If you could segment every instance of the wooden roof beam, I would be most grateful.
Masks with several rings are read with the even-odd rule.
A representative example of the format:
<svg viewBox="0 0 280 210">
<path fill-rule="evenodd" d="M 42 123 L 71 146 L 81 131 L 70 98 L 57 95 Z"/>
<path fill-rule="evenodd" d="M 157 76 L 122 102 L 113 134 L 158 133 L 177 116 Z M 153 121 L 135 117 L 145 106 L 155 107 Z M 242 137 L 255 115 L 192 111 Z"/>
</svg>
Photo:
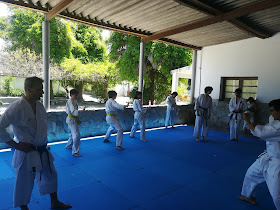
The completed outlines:
<svg viewBox="0 0 280 210">
<path fill-rule="evenodd" d="M 59 3 L 49 11 L 46 15 L 46 20 L 48 21 L 55 17 L 57 15 L 61 12 L 66 9 L 69 4 L 75 0 L 63 0 Z"/>
<path fill-rule="evenodd" d="M 280 0 L 266 0 L 264 1 L 242 7 L 229 12 L 212 17 L 208 18 L 189 24 L 187 24 L 167 29 L 167 30 L 162 31 L 152 34 L 151 36 L 142 38 L 142 42 L 146 42 L 158 39 L 187 31 L 192 30 L 203 27 L 213 24 L 221 22 L 230 20 L 252 13 L 277 6 L 279 6 L 280 4 Z"/>
<path fill-rule="evenodd" d="M 216 8 L 205 3 L 201 2 L 197 0 L 174 0 L 177 2 L 182 5 L 186 6 L 206 14 L 214 16 L 219 15 L 223 13 L 224 12 Z M 264 39 L 272 36 L 272 34 L 266 31 L 262 31 L 255 28 L 247 23 L 245 23 L 242 21 L 236 19 L 228 20 L 228 22 L 229 22 L 240 29 L 254 36 Z"/>
</svg>

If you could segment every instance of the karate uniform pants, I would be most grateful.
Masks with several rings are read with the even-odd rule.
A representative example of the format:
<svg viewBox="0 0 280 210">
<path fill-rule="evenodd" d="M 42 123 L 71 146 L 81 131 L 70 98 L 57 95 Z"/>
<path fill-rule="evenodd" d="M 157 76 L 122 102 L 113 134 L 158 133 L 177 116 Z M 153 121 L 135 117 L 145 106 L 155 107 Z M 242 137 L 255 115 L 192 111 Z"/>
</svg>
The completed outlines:
<svg viewBox="0 0 280 210">
<path fill-rule="evenodd" d="M 167 109 L 166 113 L 165 126 L 172 125 L 170 126 L 174 126 L 175 118 L 175 109 L 172 110 L 171 107 L 168 106 Z"/>
<path fill-rule="evenodd" d="M 67 121 L 68 127 L 70 131 L 69 136 L 68 142 L 66 146 L 66 148 L 72 148 L 72 154 L 74 154 L 79 153 L 80 143 L 80 133 L 78 125 L 76 121 L 76 119 L 68 118 Z"/>
<path fill-rule="evenodd" d="M 193 136 L 194 136 L 198 138 L 200 134 L 200 128 L 202 128 L 201 133 L 202 136 L 207 137 L 208 135 L 208 126 L 206 126 L 206 121 L 205 117 L 201 116 L 197 116 L 196 114 L 195 126 Z"/>
<path fill-rule="evenodd" d="M 230 121 L 230 139 L 238 139 L 240 130 L 241 118 L 240 120 L 236 120 L 232 118 Z"/>
<path fill-rule="evenodd" d="M 130 137 L 133 137 L 135 133 L 138 128 L 139 126 L 141 131 L 140 138 L 141 140 L 145 140 L 145 118 L 143 113 L 139 112 L 135 112 L 134 115 L 134 122 L 133 126 L 131 130 Z"/>
<path fill-rule="evenodd" d="M 50 161 L 51 171 L 50 173 L 50 170 L 47 157 L 45 153 L 43 153 L 42 158 L 42 172 L 33 172 L 27 169 L 27 162 L 26 157 L 24 160 L 22 164 L 19 168 L 16 168 L 16 179 L 14 191 L 14 208 L 18 207 L 22 205 L 27 205 L 30 201 L 31 196 L 34 185 L 34 179 L 38 187 L 40 195 L 44 195 L 53 193 L 57 192 L 57 173 L 52 161 Z M 40 174 L 41 176 L 41 181 L 40 178 Z"/>
<path fill-rule="evenodd" d="M 270 158 L 269 157 L 267 153 L 256 160 L 249 168 L 246 173 L 244 180 L 241 194 L 246 197 L 250 197 L 251 196 L 255 197 L 256 195 L 256 186 L 261 183 L 265 181 L 273 200 L 277 210 L 280 210 L 280 176 L 279 172 L 275 174 L 275 167 L 271 162 Z"/>
<path fill-rule="evenodd" d="M 110 136 L 113 132 L 114 129 L 118 130 L 117 131 L 117 133 L 116 146 L 120 146 L 122 145 L 123 137 L 123 129 L 121 125 L 119 120 L 116 117 L 112 116 L 106 116 L 106 120 L 107 122 L 110 126 L 107 131 L 105 137 L 105 139 L 109 140 Z"/>
</svg>

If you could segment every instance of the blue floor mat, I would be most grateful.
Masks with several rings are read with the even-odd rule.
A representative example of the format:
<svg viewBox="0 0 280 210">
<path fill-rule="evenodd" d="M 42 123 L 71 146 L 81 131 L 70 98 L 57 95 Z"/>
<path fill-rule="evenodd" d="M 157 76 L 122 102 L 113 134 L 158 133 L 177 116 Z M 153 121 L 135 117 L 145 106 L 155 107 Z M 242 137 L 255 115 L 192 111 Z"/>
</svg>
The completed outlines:
<svg viewBox="0 0 280 210">
<path fill-rule="evenodd" d="M 89 139 L 81 141 L 80 152 L 84 157 L 78 158 L 72 156 L 72 151 L 65 148 L 66 142 L 50 145 L 52 154 L 55 158 L 55 164 L 58 174 L 58 194 L 61 201 L 74 205 L 72 209 L 83 210 L 93 209 L 102 210 L 141 210 L 145 209 L 154 210 L 206 210 L 219 209 L 224 210 L 276 210 L 265 183 L 260 185 L 257 192 L 258 205 L 253 206 L 236 198 L 240 193 L 245 173 L 248 168 L 265 148 L 265 143 L 255 138 L 241 137 L 239 142 L 229 142 L 229 134 L 215 131 L 209 131 L 208 142 L 196 142 L 193 136 L 193 126 L 179 126 L 174 129 L 159 129 L 146 131 L 146 138 L 149 142 L 145 143 L 139 140 L 140 132 L 135 133 L 135 138 L 129 138 L 128 134 L 124 134 L 123 147 L 127 150 L 121 151 L 115 149 L 116 136 L 112 136 L 109 143 L 103 143 L 103 137 Z M 0 152 L 0 210 L 12 209 L 13 193 L 15 178 L 14 170 L 11 166 L 12 152 Z M 29 208 L 36 210 L 50 209 L 50 199 L 48 195 L 40 196 L 37 187 L 34 188 Z"/>
</svg>

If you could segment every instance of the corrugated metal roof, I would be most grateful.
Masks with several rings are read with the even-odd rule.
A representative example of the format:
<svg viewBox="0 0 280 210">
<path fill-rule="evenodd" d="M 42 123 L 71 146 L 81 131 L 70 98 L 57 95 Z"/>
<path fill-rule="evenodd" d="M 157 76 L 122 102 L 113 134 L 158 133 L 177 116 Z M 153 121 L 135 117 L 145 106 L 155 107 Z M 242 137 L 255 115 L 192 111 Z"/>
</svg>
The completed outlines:
<svg viewBox="0 0 280 210">
<path fill-rule="evenodd" d="M 256 36 L 258 37 L 267 38 L 280 31 L 280 0 L 266 0 L 266 1 L 252 0 L 157 0 L 74 0 L 65 7 L 57 16 L 93 26 L 135 35 L 145 37 L 169 30 L 181 26 L 191 24 L 232 11 L 237 10 L 243 7 L 261 2 L 272 5 L 270 8 L 259 11 L 245 14 L 232 19 L 198 27 L 193 29 L 164 37 L 161 37 L 157 40 L 187 48 L 200 49 L 203 47 L 245 39 Z M 67 0 L 0 0 L 2 2 L 35 10 L 40 12 L 47 13 L 53 8 L 59 7 L 60 3 Z"/>
</svg>

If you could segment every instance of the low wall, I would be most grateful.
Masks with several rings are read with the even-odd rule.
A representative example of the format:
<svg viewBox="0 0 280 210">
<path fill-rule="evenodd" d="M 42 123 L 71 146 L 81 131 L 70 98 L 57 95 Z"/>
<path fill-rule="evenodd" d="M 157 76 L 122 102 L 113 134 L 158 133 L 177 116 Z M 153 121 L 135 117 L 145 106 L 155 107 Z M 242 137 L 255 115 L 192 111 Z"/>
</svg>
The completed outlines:
<svg viewBox="0 0 280 210">
<path fill-rule="evenodd" d="M 106 115 L 104 109 L 94 110 L 96 111 L 91 110 L 80 113 L 79 117 L 82 123 L 79 127 L 80 129 L 81 137 L 89 137 L 101 135 L 105 134 L 108 128 L 106 121 Z M 48 141 L 51 142 L 65 140 L 67 140 L 69 133 L 68 126 L 66 123 L 66 118 L 67 116 L 65 112 L 61 112 L 48 112 Z M 146 128 L 154 128 L 164 126 L 165 117 L 166 111 L 166 106 L 154 106 L 148 109 L 146 115 Z M 178 106 L 178 113 L 176 116 L 175 124 L 194 124 L 194 116 L 193 105 L 184 105 L 182 106 Z M 133 117 L 134 113 L 132 109 L 128 108 L 118 113 L 118 116 L 123 127 L 124 131 L 130 131 L 132 127 L 134 118 Z M 4 143 L 0 144 L 0 148 L 6 148 L 9 146 Z"/>
</svg>

